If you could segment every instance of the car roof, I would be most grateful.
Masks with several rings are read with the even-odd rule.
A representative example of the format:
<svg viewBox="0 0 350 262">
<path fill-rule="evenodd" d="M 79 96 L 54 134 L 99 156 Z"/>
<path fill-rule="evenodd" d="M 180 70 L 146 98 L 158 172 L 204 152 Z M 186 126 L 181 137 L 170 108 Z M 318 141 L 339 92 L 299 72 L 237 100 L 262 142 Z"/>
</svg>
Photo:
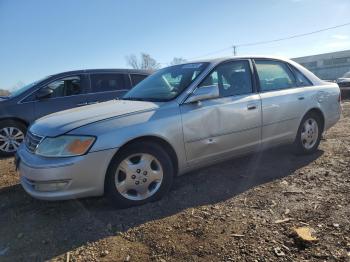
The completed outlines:
<svg viewBox="0 0 350 262">
<path fill-rule="evenodd" d="M 50 75 L 53 76 L 68 75 L 75 74 L 94 73 L 112 73 L 131 74 L 138 74 L 149 75 L 153 73 L 151 70 L 135 69 L 84 69 L 82 70 L 77 70 L 67 71 Z"/>
<path fill-rule="evenodd" d="M 254 55 L 252 56 L 241 56 L 223 57 L 211 59 L 206 59 L 189 61 L 182 64 L 193 63 L 211 63 L 215 64 L 230 60 L 249 59 L 268 59 L 279 60 L 288 62 L 293 61 L 285 57 L 273 56 Z"/>
</svg>

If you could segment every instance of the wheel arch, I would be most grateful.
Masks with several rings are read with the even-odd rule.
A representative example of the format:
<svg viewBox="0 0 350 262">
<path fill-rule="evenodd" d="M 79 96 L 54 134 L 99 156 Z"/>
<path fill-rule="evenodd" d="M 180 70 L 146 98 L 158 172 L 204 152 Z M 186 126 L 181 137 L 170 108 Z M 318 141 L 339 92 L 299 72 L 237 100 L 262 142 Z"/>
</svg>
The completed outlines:
<svg viewBox="0 0 350 262">
<path fill-rule="evenodd" d="M 304 114 L 304 115 L 302 119 L 307 115 L 311 113 L 314 113 L 320 116 L 321 122 L 322 133 L 323 133 L 325 126 L 325 118 L 324 114 L 320 108 L 315 107 L 310 109 Z"/>
<path fill-rule="evenodd" d="M 163 138 L 162 138 L 158 136 L 150 135 L 146 135 L 140 137 L 134 138 L 126 142 L 119 148 L 110 161 L 107 170 L 106 174 L 108 173 L 114 160 L 122 150 L 123 150 L 132 144 L 140 142 L 150 142 L 155 143 L 161 146 L 167 152 L 168 152 L 175 169 L 174 172 L 175 176 L 178 172 L 179 168 L 179 163 L 177 155 L 175 150 L 171 144 Z M 106 186 L 106 175 L 105 177 L 105 188 Z"/>
<path fill-rule="evenodd" d="M 6 121 L 10 120 L 22 123 L 23 124 L 28 128 L 29 124 L 28 122 L 20 118 L 16 117 L 2 117 L 4 118 L 0 118 L 0 122 Z"/>
</svg>

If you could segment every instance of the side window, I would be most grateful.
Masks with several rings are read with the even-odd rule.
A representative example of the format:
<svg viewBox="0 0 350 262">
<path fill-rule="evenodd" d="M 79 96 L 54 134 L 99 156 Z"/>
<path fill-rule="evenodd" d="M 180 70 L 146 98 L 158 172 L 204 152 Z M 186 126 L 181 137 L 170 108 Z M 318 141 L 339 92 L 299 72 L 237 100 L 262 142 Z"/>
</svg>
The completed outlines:
<svg viewBox="0 0 350 262">
<path fill-rule="evenodd" d="M 136 85 L 147 77 L 147 75 L 133 74 L 129 75 L 131 76 L 132 86 L 135 86 Z"/>
<path fill-rule="evenodd" d="M 255 63 L 260 83 L 261 91 L 267 91 L 283 89 L 291 88 L 297 86 L 294 77 L 286 64 L 282 62 L 277 61 L 261 60 L 256 60 Z"/>
<path fill-rule="evenodd" d="M 250 65 L 248 61 L 231 61 L 217 66 L 215 70 L 203 80 L 199 87 L 207 86 L 212 85 L 217 85 L 219 89 L 220 96 L 223 97 L 247 94 L 252 93 L 252 85 Z"/>
<path fill-rule="evenodd" d="M 296 79 L 297 85 L 302 87 L 307 86 L 312 86 L 313 84 L 298 70 L 292 66 L 290 66 L 294 74 Z"/>
<path fill-rule="evenodd" d="M 52 82 L 47 85 L 47 88 L 49 88 L 54 91 L 53 92 L 51 96 L 51 98 L 56 97 L 62 97 L 66 96 L 77 95 L 83 93 L 81 85 L 81 78 L 78 76 L 71 76 L 73 77 L 68 77 Z"/>
<path fill-rule="evenodd" d="M 130 89 L 130 85 L 128 79 L 127 80 L 128 76 L 127 74 L 118 74 L 109 73 L 105 74 L 93 74 L 90 76 L 91 80 L 91 91 L 92 93 L 103 92 L 112 91 L 125 90 Z"/>
</svg>

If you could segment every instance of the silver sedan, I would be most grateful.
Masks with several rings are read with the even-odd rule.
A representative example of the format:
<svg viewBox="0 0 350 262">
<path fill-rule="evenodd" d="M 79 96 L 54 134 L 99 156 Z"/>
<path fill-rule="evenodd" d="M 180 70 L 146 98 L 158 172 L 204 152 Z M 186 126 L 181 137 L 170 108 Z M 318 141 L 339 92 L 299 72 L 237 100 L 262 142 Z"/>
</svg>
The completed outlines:
<svg viewBox="0 0 350 262">
<path fill-rule="evenodd" d="M 340 91 L 337 84 L 322 81 L 306 69 L 292 61 L 268 57 L 237 57 L 181 64 L 161 69 L 137 85 L 121 99 L 60 112 L 39 119 L 30 127 L 27 135 L 17 154 L 17 166 L 21 175 L 21 185 L 32 196 L 39 199 L 56 200 L 105 195 L 118 207 L 128 207 L 156 200 L 163 196 L 171 187 L 174 176 L 223 160 L 282 144 L 293 144 L 296 153 L 307 154 L 315 152 L 319 145 L 322 133 L 336 123 L 340 117 Z"/>
</svg>

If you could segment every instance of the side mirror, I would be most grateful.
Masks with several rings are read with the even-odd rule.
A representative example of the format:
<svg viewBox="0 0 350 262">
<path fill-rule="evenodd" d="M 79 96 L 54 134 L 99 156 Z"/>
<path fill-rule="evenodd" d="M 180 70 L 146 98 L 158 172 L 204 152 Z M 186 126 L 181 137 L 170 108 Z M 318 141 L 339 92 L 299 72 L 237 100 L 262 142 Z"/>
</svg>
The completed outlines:
<svg viewBox="0 0 350 262">
<path fill-rule="evenodd" d="M 210 99 L 218 98 L 219 96 L 219 89 L 217 85 L 212 85 L 208 86 L 198 87 L 186 101 L 186 103 L 192 103 Z"/>
<path fill-rule="evenodd" d="M 40 89 L 36 95 L 36 96 L 39 100 L 42 99 L 48 98 L 53 94 L 53 90 L 47 87 L 45 88 Z"/>
</svg>

